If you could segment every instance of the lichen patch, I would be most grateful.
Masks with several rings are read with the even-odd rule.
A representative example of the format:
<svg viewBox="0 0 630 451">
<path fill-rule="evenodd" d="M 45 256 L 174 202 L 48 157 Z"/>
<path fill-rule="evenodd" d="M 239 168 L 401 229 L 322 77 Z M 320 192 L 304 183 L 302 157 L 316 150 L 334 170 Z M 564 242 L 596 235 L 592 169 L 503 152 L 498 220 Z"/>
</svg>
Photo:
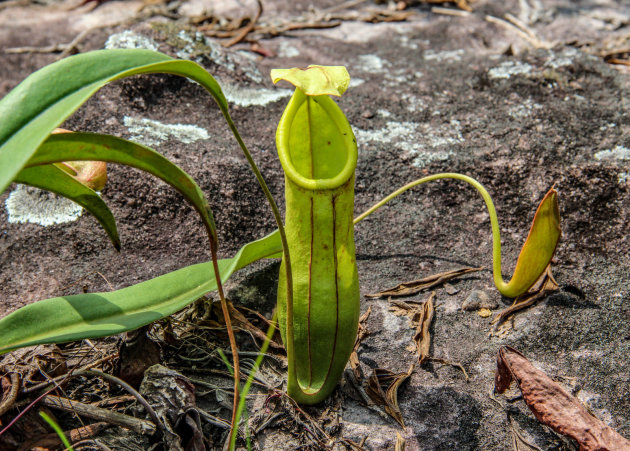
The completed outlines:
<svg viewBox="0 0 630 451">
<path fill-rule="evenodd" d="M 131 134 L 130 140 L 149 146 L 156 146 L 169 139 L 172 138 L 184 143 L 189 144 L 201 140 L 209 139 L 208 131 L 196 125 L 188 124 L 165 124 L 155 120 L 144 118 L 137 118 L 126 116 L 124 118 L 124 124 L 128 129 Z"/>
<path fill-rule="evenodd" d="M 74 221 L 82 215 L 83 208 L 68 199 L 40 189 L 23 185 L 18 185 L 14 191 L 10 193 L 5 202 L 9 223 L 32 223 L 47 226 L 66 223 Z"/>
</svg>

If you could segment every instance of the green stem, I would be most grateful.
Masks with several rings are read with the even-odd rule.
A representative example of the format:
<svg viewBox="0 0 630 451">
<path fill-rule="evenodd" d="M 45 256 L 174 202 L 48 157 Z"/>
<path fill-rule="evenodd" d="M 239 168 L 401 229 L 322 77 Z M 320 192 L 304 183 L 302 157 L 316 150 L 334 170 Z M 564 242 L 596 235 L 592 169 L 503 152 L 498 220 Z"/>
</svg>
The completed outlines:
<svg viewBox="0 0 630 451">
<path fill-rule="evenodd" d="M 418 179 L 402 187 L 389 195 L 360 215 L 354 219 L 354 224 L 358 223 L 366 217 L 374 212 L 399 195 L 414 187 L 427 182 L 442 179 L 455 179 L 463 181 L 473 186 L 480 194 L 485 202 L 489 215 L 491 224 L 493 239 L 493 272 L 494 282 L 499 292 L 505 295 L 508 293 L 508 283 L 504 282 L 501 272 L 501 242 L 499 225 L 495 207 L 489 194 L 481 184 L 471 177 L 455 173 L 440 173 Z"/>
<path fill-rule="evenodd" d="M 278 207 L 263 177 L 255 163 L 250 153 L 242 139 L 228 111 L 222 111 L 227 121 L 230 128 L 250 165 L 267 200 L 270 206 L 279 231 L 285 264 L 285 271 L 287 283 L 286 287 L 287 303 L 287 316 L 288 320 L 293 318 L 293 287 L 292 268 L 287 238 L 281 215 Z M 285 344 L 288 362 L 293 362 L 295 358 L 294 351 L 294 340 L 292 327 L 287 330 L 287 341 Z M 288 379 L 296 378 L 295 373 L 295 366 L 290 363 L 288 366 Z"/>
</svg>

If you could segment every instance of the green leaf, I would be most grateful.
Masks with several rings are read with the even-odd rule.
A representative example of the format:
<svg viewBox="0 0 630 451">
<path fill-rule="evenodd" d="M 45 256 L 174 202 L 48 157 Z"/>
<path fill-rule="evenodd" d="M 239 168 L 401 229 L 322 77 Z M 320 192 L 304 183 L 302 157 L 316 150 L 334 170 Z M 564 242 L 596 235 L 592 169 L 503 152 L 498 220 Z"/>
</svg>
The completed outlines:
<svg viewBox="0 0 630 451">
<path fill-rule="evenodd" d="M 145 146 L 112 136 L 92 133 L 77 133 L 52 134 L 37 150 L 27 164 L 28 167 L 65 161 L 86 160 L 93 160 L 113 162 L 122 164 L 146 171 L 165 181 L 176 189 L 191 203 L 201 216 L 210 235 L 215 238 L 215 231 L 214 222 L 210 208 L 204 194 L 192 178 L 184 171 L 157 152 Z"/>
<path fill-rule="evenodd" d="M 96 218 L 105 230 L 117 250 L 120 250 L 121 245 L 114 217 L 110 210 L 105 203 L 97 193 L 77 180 L 65 171 L 53 164 L 45 165 L 27 168 L 22 169 L 14 181 L 56 193 L 73 201 L 87 210 Z"/>
<path fill-rule="evenodd" d="M 559 207 L 558 206 L 557 191 L 552 188 L 546 194 L 537 209 L 527 238 L 522 248 L 518 258 L 512 279 L 500 290 L 503 295 L 509 297 L 516 297 L 525 293 L 538 279 L 543 273 L 553 258 L 558 242 L 561 236 Z"/>
<path fill-rule="evenodd" d="M 119 49 L 117 50 L 103 50 L 76 55 L 56 62 L 39 70 L 28 77 L 0 101 L 0 192 L 4 191 L 52 130 L 58 126 L 99 89 L 111 81 L 138 74 L 165 73 L 184 76 L 196 81 L 208 90 L 218 104 L 223 114 L 227 117 L 227 103 L 219 85 L 214 78 L 199 65 L 191 61 L 177 60 L 161 53 L 139 49 Z"/>
<path fill-rule="evenodd" d="M 47 343 L 56 343 L 107 336 L 132 330 L 174 313 L 217 287 L 212 262 L 189 266 L 138 284 L 112 292 L 92 293 L 59 297 L 43 300 L 21 308 L 0 320 L 0 355 L 21 347 Z M 243 246 L 233 258 L 219 260 L 221 278 L 224 283 L 237 270 L 257 260 L 277 254 L 282 249 L 279 235 L 276 231 L 263 238 Z"/>
</svg>

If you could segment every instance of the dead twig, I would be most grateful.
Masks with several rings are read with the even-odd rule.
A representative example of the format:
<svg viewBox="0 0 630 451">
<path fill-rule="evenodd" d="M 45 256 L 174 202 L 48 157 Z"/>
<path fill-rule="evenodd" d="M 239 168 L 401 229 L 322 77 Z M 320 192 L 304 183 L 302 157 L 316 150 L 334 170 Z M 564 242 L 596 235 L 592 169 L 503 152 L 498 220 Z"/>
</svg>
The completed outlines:
<svg viewBox="0 0 630 451">
<path fill-rule="evenodd" d="M 471 12 L 466 10 L 458 10 L 449 8 L 439 7 L 432 7 L 431 10 L 432 13 L 437 14 L 447 15 L 461 17 L 467 17 L 471 15 Z"/>
<path fill-rule="evenodd" d="M 47 395 L 42 399 L 42 403 L 46 406 L 68 412 L 75 412 L 80 415 L 100 421 L 124 427 L 140 434 L 152 436 L 156 433 L 156 425 L 149 421 L 140 419 L 106 409 L 101 408 L 52 395 Z"/>
<path fill-rule="evenodd" d="M 263 6 L 261 0 L 257 0 L 258 9 L 256 14 L 254 18 L 232 39 L 226 43 L 222 45 L 227 48 L 231 47 L 245 39 L 248 34 L 253 31 L 263 11 Z"/>
<path fill-rule="evenodd" d="M 10 377 L 11 386 L 8 394 L 5 399 L 4 398 L 0 404 L 0 416 L 2 415 L 12 408 L 17 398 L 20 386 L 20 376 L 16 373 L 11 373 L 9 377 Z"/>
<path fill-rule="evenodd" d="M 455 367 L 461 370 L 465 378 L 466 382 L 469 382 L 469 377 L 463 365 L 457 362 L 453 362 L 440 358 L 435 357 L 431 357 L 427 360 L 433 361 L 447 365 Z"/>
<path fill-rule="evenodd" d="M 27 394 L 49 387 L 49 386 L 61 381 L 68 377 L 68 374 L 64 374 L 33 386 L 26 388 L 21 391 L 22 394 Z M 117 355 L 111 355 L 106 357 L 105 357 L 79 368 L 76 372 L 80 372 L 91 369 L 113 359 L 117 357 Z"/>
<path fill-rule="evenodd" d="M 540 39 L 534 34 L 532 30 L 525 26 L 517 19 L 510 15 L 506 15 L 515 21 L 514 23 L 508 20 L 501 19 L 494 16 L 488 15 L 484 17 L 486 21 L 503 27 L 516 34 L 525 41 L 535 48 L 547 49 L 552 48 L 555 44 Z M 525 28 L 520 28 L 521 24 Z"/>
<path fill-rule="evenodd" d="M 164 432 L 164 427 L 157 414 L 154 410 L 141 394 L 128 384 L 122 380 L 112 375 L 96 370 L 86 370 L 78 374 L 85 374 L 97 376 L 105 379 L 118 385 L 137 399 L 139 403 L 143 406 L 155 424 L 162 433 Z"/>
</svg>

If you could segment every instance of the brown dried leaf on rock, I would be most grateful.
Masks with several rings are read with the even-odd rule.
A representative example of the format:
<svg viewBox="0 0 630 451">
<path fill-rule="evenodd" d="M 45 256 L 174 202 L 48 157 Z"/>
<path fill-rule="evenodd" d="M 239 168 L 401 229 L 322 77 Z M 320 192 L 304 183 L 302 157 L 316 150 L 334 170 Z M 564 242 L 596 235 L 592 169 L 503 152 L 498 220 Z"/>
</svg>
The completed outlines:
<svg viewBox="0 0 630 451">
<path fill-rule="evenodd" d="M 509 316 L 518 311 L 528 307 L 534 304 L 538 301 L 542 299 L 550 293 L 557 290 L 559 286 L 553 276 L 551 269 L 551 265 L 548 265 L 546 269 L 538 280 L 527 293 L 516 298 L 513 304 L 499 313 L 491 323 L 495 325 L 495 331 Z"/>
<path fill-rule="evenodd" d="M 360 316 L 359 321 L 357 337 L 356 337 L 353 349 L 349 359 L 352 370 L 357 381 L 361 382 L 363 379 L 363 374 L 357 352 L 359 346 L 363 338 L 369 333 L 365 325 L 365 323 L 369 317 L 372 310 L 370 305 L 364 314 Z"/>
<path fill-rule="evenodd" d="M 433 292 L 428 299 L 424 302 L 418 322 L 415 335 L 414 335 L 413 339 L 416 345 L 416 352 L 417 350 L 419 364 L 422 365 L 429 357 L 431 341 L 430 328 L 433 318 L 435 309 L 433 300 L 435 297 L 435 292 Z"/>
<path fill-rule="evenodd" d="M 570 437 L 578 442 L 581 451 L 613 451 L 630 450 L 630 442 L 600 420 L 591 415 L 579 401 L 568 393 L 558 384 L 541 371 L 537 369 L 520 353 L 512 348 L 505 346 L 499 349 L 497 360 L 497 369 L 495 375 L 495 392 L 502 393 L 510 387 L 512 380 L 516 381 L 528 406 L 532 411 L 537 419 L 557 432 Z"/>
<path fill-rule="evenodd" d="M 469 273 L 479 271 L 483 269 L 483 267 L 476 268 L 468 267 L 436 274 L 418 280 L 402 283 L 394 287 L 375 294 L 366 294 L 366 297 L 375 298 L 393 296 L 391 297 L 408 296 L 413 295 L 425 290 L 433 288 L 453 279 Z"/>
<path fill-rule="evenodd" d="M 115 375 L 129 384 L 134 388 L 138 388 L 144 377 L 144 373 L 150 367 L 160 362 L 160 346 L 147 335 L 152 325 L 148 325 L 141 328 L 125 333 L 125 339 L 120 343 L 119 357 L 115 372 Z"/>
<path fill-rule="evenodd" d="M 393 418 L 404 428 L 405 424 L 398 403 L 398 390 L 402 383 L 410 377 L 414 369 L 413 363 L 407 372 L 395 373 L 389 370 L 378 368 L 374 369 L 372 374 L 367 382 L 366 392 L 370 398 L 375 404 L 383 406 L 386 412 Z"/>
<path fill-rule="evenodd" d="M 406 440 L 401 436 L 399 432 L 397 432 L 396 435 L 395 451 L 405 451 L 406 445 Z"/>
<path fill-rule="evenodd" d="M 195 388 L 188 378 L 173 370 L 160 365 L 154 365 L 145 372 L 145 377 L 140 387 L 140 392 L 155 411 L 164 426 L 164 439 L 167 449 L 175 451 L 206 451 L 199 413 L 196 407 L 195 394 Z"/>
<path fill-rule="evenodd" d="M 97 435 L 106 429 L 112 427 L 112 425 L 104 422 L 99 422 L 73 429 L 68 431 L 64 431 L 64 434 L 68 439 L 72 443 L 78 442 Z M 35 440 L 23 444 L 17 451 L 45 450 L 52 449 L 63 449 L 61 440 L 58 434 L 53 432 Z"/>
</svg>

